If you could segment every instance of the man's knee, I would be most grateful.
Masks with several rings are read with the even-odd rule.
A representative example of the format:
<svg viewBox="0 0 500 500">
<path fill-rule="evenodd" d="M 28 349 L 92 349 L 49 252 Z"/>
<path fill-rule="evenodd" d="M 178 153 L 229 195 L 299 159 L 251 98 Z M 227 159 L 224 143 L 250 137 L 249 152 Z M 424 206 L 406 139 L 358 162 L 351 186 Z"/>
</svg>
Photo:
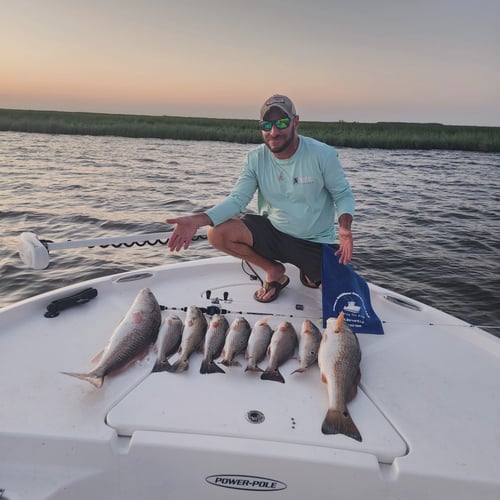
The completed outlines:
<svg viewBox="0 0 500 500">
<path fill-rule="evenodd" d="M 227 240 L 229 236 L 228 225 L 227 221 L 216 226 L 209 227 L 207 231 L 207 238 L 211 245 L 217 248 L 222 247 Z"/>
<path fill-rule="evenodd" d="M 249 230 L 243 222 L 238 219 L 231 219 L 216 226 L 209 227 L 207 231 L 207 238 L 211 245 L 217 248 L 224 247 L 231 242 L 236 242 L 248 244 L 252 245 L 252 236 Z"/>
</svg>

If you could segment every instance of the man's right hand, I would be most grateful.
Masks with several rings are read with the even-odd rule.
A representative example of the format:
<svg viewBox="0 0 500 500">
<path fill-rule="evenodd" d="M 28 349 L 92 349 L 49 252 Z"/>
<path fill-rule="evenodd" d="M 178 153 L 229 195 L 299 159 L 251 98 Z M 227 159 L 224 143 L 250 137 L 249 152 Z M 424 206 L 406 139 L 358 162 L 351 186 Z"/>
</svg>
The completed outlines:
<svg viewBox="0 0 500 500">
<path fill-rule="evenodd" d="M 168 244 L 168 248 L 172 251 L 179 251 L 182 249 L 186 250 L 189 246 L 192 240 L 192 239 L 199 227 L 209 225 L 211 222 L 208 216 L 203 213 L 192 215 L 166 219 L 166 223 L 171 224 L 175 224 L 176 226 L 169 239 Z"/>
</svg>

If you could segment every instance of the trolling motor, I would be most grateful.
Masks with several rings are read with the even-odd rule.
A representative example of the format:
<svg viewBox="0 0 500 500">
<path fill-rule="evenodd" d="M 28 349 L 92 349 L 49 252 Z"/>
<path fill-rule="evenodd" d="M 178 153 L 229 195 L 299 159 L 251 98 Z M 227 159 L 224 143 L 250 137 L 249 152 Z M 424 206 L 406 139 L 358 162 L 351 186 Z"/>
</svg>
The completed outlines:
<svg viewBox="0 0 500 500">
<path fill-rule="evenodd" d="M 20 257 L 24 264 L 34 269 L 43 269 L 47 268 L 50 262 L 50 257 L 49 252 L 52 250 L 86 247 L 91 248 L 98 246 L 104 248 L 111 246 L 117 248 L 121 246 L 125 246 L 130 247 L 134 245 L 140 246 L 162 244 L 167 244 L 173 231 L 168 232 L 141 234 L 122 236 L 77 240 L 69 240 L 64 242 L 56 243 L 46 240 L 40 240 L 34 232 L 23 232 L 18 239 L 18 250 Z M 192 241 L 202 239 L 206 239 L 206 234 L 198 232 L 193 236 Z"/>
</svg>

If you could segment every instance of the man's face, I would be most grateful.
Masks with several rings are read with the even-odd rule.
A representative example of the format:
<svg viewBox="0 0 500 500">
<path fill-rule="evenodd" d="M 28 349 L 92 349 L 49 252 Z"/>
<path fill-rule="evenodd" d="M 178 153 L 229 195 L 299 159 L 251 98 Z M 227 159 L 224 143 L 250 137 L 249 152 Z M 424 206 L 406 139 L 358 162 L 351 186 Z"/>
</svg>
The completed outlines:
<svg viewBox="0 0 500 500">
<path fill-rule="evenodd" d="M 268 146 L 272 153 L 278 155 L 286 155 L 290 149 L 292 155 L 295 149 L 293 147 L 296 134 L 296 127 L 297 117 L 291 118 L 290 125 L 285 129 L 278 129 L 274 123 L 270 131 L 262 131 L 263 142 Z M 286 113 L 278 108 L 272 108 L 265 116 L 266 121 L 274 122 L 276 120 L 287 117 Z"/>
</svg>

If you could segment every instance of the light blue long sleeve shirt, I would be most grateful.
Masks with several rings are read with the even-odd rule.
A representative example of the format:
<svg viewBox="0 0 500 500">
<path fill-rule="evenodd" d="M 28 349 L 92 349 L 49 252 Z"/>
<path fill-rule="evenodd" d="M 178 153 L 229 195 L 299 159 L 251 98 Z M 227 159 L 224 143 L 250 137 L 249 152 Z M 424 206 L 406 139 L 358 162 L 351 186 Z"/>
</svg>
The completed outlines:
<svg viewBox="0 0 500 500">
<path fill-rule="evenodd" d="M 282 160 L 276 158 L 265 144 L 258 147 L 249 152 L 243 169 L 232 191 L 226 199 L 205 212 L 215 226 L 244 211 L 257 190 L 258 197 L 257 204 L 259 213 L 267 217 L 275 228 L 292 236 L 320 243 L 334 243 L 336 238 L 335 220 L 344 213 L 354 215 L 355 201 L 350 187 L 340 163 L 336 149 L 309 137 L 299 136 L 299 147 L 291 158 Z"/>
</svg>

